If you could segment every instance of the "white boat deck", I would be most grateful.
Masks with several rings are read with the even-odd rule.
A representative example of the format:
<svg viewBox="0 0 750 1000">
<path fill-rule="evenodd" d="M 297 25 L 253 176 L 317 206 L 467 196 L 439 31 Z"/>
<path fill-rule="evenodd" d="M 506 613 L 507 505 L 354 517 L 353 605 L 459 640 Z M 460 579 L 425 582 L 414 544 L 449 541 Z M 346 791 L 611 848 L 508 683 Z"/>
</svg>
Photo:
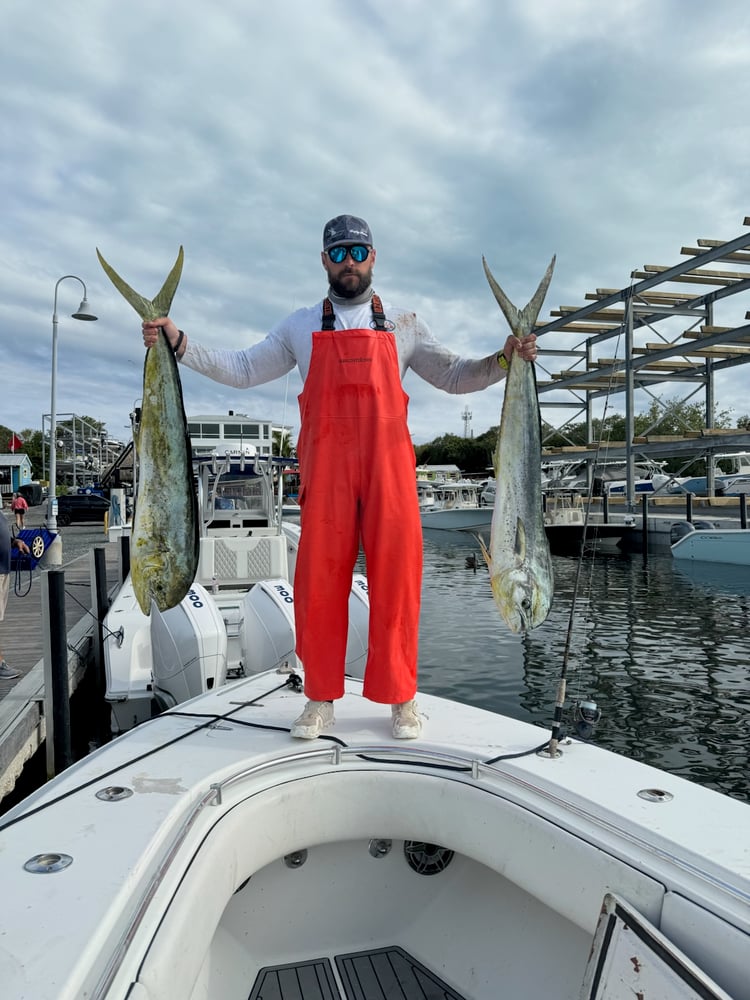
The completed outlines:
<svg viewBox="0 0 750 1000">
<path fill-rule="evenodd" d="M 439 953 L 459 948 L 452 927 L 458 917 L 442 895 L 446 926 L 436 922 L 432 879 L 421 879 L 412 899 L 400 898 L 402 875 L 383 866 L 375 877 L 363 871 L 359 844 L 379 836 L 447 845 L 465 854 L 441 892 L 470 891 L 485 930 L 472 944 L 486 957 L 494 939 L 490 879 L 523 888 L 525 904 L 556 915 L 560 957 L 570 981 L 580 981 L 603 895 L 614 887 L 684 947 L 716 933 L 739 955 L 742 936 L 750 932 L 750 858 L 747 805 L 590 745 L 566 741 L 557 760 L 532 752 L 547 742 L 548 732 L 521 722 L 422 694 L 418 700 L 425 727 L 423 740 L 398 742 L 391 738 L 389 708 L 364 700 L 360 681 L 347 681 L 347 696 L 336 704 L 336 724 L 319 741 L 293 741 L 288 731 L 305 698 L 270 671 L 229 684 L 138 727 L 62 774 L 0 820 L 4 899 L 17 901 L 0 953 L 3 996 L 42 1000 L 105 997 L 279 996 L 272 991 L 251 993 L 261 972 L 326 959 L 338 968 L 347 956 L 399 946 L 419 964 L 428 949 L 420 924 L 427 913 L 437 942 L 430 973 L 441 979 Z M 249 946 L 258 954 L 225 964 L 238 978 L 232 991 L 193 993 L 196 977 L 208 987 L 232 939 L 235 952 L 247 930 L 246 892 L 261 908 Z M 277 890 L 278 859 L 314 846 L 323 869 L 307 865 L 289 890 Z M 366 892 L 368 907 L 343 909 L 339 877 Z M 23 865 L 38 854 L 45 874 L 30 874 Z M 464 941 L 456 961 L 478 962 Z M 209 955 L 192 954 L 196 942 L 213 942 Z M 57 858 L 72 858 L 69 867 L 54 873 Z M 496 996 L 489 984 L 471 996 Z M 318 877 L 306 893 L 298 894 L 306 879 Z M 506 926 L 507 948 L 518 947 Z M 25 961 L 13 959 L 21 941 Z"/>
</svg>

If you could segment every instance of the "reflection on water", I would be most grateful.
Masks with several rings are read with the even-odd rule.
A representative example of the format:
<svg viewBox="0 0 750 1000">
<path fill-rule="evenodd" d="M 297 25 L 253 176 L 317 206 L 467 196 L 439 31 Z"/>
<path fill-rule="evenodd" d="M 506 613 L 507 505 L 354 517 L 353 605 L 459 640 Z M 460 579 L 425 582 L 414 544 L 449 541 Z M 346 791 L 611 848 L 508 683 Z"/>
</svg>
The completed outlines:
<svg viewBox="0 0 750 1000">
<path fill-rule="evenodd" d="M 600 556 L 582 563 L 568 666 L 568 701 L 594 699 L 603 713 L 595 737 L 597 744 L 750 802 L 750 775 L 748 754 L 750 707 L 750 571 L 739 567 L 679 567 L 667 556 L 651 556 L 646 565 L 640 556 Z M 497 711 L 548 727 L 551 723 L 576 578 L 577 561 L 556 556 L 554 608 L 545 624 L 524 638 L 511 634 L 496 609 L 481 558 L 476 572 L 466 566 L 466 558 L 479 552 L 475 539 L 458 533 L 432 532 L 425 539 L 425 566 L 420 642 L 420 686 L 427 691 Z"/>
</svg>

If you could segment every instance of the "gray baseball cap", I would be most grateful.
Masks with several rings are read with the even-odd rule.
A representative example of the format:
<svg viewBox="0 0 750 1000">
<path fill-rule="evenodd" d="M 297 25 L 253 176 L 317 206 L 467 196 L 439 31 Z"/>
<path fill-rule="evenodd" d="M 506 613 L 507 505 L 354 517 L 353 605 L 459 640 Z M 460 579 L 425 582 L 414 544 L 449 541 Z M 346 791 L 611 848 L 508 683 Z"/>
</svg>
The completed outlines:
<svg viewBox="0 0 750 1000">
<path fill-rule="evenodd" d="M 364 244 L 368 246 L 373 246 L 372 234 L 369 226 L 363 219 L 350 215 L 340 215 L 327 222 L 323 231 L 323 250 L 325 251 L 336 245 L 343 245 Z"/>
</svg>

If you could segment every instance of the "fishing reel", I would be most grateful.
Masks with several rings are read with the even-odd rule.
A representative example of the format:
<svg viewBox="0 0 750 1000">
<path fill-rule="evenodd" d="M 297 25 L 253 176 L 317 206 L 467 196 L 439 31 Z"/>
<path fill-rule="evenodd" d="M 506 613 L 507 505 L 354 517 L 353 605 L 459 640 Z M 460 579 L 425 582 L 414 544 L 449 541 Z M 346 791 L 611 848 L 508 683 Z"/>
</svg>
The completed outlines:
<svg viewBox="0 0 750 1000">
<path fill-rule="evenodd" d="M 591 740 L 594 735 L 596 727 L 601 718 L 601 711 L 595 702 L 590 700 L 576 702 L 573 707 L 573 727 L 577 736 L 582 740 L 586 741 Z"/>
</svg>

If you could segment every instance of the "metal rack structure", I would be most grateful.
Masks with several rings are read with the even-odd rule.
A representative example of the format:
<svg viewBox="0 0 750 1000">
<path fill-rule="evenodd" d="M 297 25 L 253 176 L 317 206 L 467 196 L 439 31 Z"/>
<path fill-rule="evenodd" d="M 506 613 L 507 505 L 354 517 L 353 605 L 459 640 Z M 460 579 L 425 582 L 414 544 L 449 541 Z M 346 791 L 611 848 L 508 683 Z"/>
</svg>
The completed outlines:
<svg viewBox="0 0 750 1000">
<path fill-rule="evenodd" d="M 620 393 L 625 395 L 626 441 L 606 444 L 606 460 L 623 460 L 627 468 L 627 498 L 633 502 L 636 455 L 646 458 L 685 456 L 686 464 L 698 457 L 706 457 L 710 494 L 713 490 L 713 454 L 750 449 L 750 432 L 719 432 L 713 427 L 717 381 L 722 372 L 750 362 L 750 324 L 717 325 L 715 314 L 720 302 L 745 320 L 750 319 L 750 231 L 730 241 L 699 239 L 696 246 L 683 246 L 680 253 L 689 259 L 672 266 L 648 265 L 631 273 L 631 284 L 619 290 L 602 288 L 586 294 L 589 304 L 580 307 L 563 306 L 551 311 L 552 321 L 538 321 L 540 368 L 548 358 L 562 357 L 569 365 L 538 384 L 542 417 L 548 408 L 572 408 L 577 412 L 560 427 L 544 426 L 547 440 L 585 412 L 588 446 L 545 451 L 545 458 L 569 457 L 588 461 L 590 475 L 596 461 L 601 461 L 603 443 L 592 442 L 595 401 Z M 686 390 L 685 400 L 702 391 L 706 424 L 700 433 L 680 438 L 659 436 L 658 419 L 645 435 L 635 436 L 636 393 L 641 389 L 657 400 L 652 388 L 665 383 L 680 383 Z M 613 340 L 622 347 L 622 358 L 602 355 L 600 346 Z M 564 340 L 559 350 L 546 337 L 557 333 L 556 344 Z M 742 223 L 750 226 L 750 215 Z"/>
</svg>

